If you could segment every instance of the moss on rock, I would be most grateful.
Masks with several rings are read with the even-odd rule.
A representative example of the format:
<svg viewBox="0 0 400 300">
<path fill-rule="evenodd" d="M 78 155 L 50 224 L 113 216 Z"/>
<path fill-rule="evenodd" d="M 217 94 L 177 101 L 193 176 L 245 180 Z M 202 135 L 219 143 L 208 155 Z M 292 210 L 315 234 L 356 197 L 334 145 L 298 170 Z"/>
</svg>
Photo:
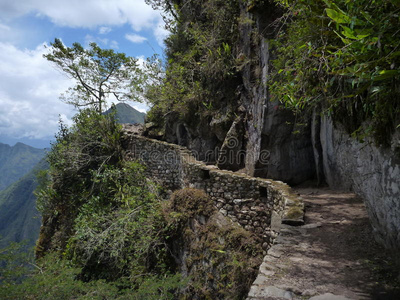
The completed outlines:
<svg viewBox="0 0 400 300">
<path fill-rule="evenodd" d="M 245 230 L 218 212 L 214 207 L 212 202 L 203 191 L 189 188 L 174 192 L 164 209 L 171 233 L 169 239 L 170 249 L 174 249 L 174 256 L 182 274 L 189 279 L 188 284 L 181 293 L 183 299 L 244 299 L 258 272 L 258 268 L 262 261 L 262 252 L 261 241 L 255 234 Z"/>
</svg>

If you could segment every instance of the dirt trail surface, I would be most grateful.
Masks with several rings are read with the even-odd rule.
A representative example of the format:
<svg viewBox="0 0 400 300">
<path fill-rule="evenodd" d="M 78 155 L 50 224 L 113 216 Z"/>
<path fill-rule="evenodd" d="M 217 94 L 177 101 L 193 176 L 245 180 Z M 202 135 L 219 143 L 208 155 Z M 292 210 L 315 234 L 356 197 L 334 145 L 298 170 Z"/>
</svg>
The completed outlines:
<svg viewBox="0 0 400 300">
<path fill-rule="evenodd" d="M 249 293 L 248 299 L 302 299 L 325 300 L 366 299 L 399 300 L 400 296 L 396 287 L 398 272 L 394 267 L 390 257 L 386 255 L 383 249 L 377 245 L 372 236 L 372 231 L 364 205 L 361 199 L 353 194 L 334 191 L 324 188 L 315 189 L 311 188 L 294 189 L 304 200 L 306 210 L 305 217 L 305 225 L 296 227 L 284 225 L 279 236 L 260 267 L 260 272 Z"/>
</svg>

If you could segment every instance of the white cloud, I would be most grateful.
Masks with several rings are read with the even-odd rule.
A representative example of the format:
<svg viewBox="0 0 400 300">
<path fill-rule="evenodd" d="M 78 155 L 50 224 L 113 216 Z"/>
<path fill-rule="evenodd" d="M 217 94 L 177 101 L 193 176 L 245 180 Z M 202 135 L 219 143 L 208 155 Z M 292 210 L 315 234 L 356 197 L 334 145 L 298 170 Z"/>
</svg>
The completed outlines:
<svg viewBox="0 0 400 300">
<path fill-rule="evenodd" d="M 71 80 L 67 78 L 52 67 L 48 61 L 42 56 L 46 51 L 43 45 L 38 46 L 35 50 L 20 50 L 10 44 L 4 43 L 0 43 L 0 73 L 4 75 L 0 83 L 0 135 L 16 138 L 26 137 L 39 139 L 44 138 L 53 137 L 58 129 L 58 124 L 59 114 L 62 114 L 67 122 L 73 114 L 72 108 L 58 100 L 60 93 L 66 90 L 72 84 Z"/>
<path fill-rule="evenodd" d="M 74 114 L 73 108 L 59 100 L 59 95 L 75 83 L 62 74 L 56 69 L 42 56 L 47 51 L 42 44 L 33 50 L 21 50 L 10 44 L 0 42 L 0 72 L 3 76 L 0 82 L 0 136 L 6 136 L 14 138 L 51 139 L 58 130 L 58 125 L 59 115 L 69 126 L 71 123 L 71 118 Z M 132 103 L 128 103 L 137 107 L 140 111 L 144 111 L 148 109 L 147 104 Z M 143 58 L 139 58 L 140 64 L 143 64 Z"/>
<path fill-rule="evenodd" d="M 2 23 L 0 21 L 0 41 L 6 41 L 13 42 L 17 41 L 22 40 L 24 36 L 24 32 L 21 31 L 21 29 L 17 28 L 14 26 L 13 27 L 6 25 L 8 24 Z"/>
<path fill-rule="evenodd" d="M 88 33 L 85 37 L 85 41 L 84 44 L 86 47 L 89 46 L 90 43 L 97 42 L 95 37 L 89 34 Z"/>
<path fill-rule="evenodd" d="M 99 28 L 99 34 L 107 34 L 113 30 L 109 27 L 103 26 L 102 26 Z"/>
<path fill-rule="evenodd" d="M 126 33 L 125 38 L 133 43 L 142 43 L 147 40 L 147 38 L 139 35 L 137 34 L 127 34 Z"/>
<path fill-rule="evenodd" d="M 101 46 L 112 47 L 110 48 L 118 49 L 118 43 L 115 41 L 114 40 L 110 41 L 109 39 L 105 38 L 96 37 L 89 34 L 88 33 L 85 37 L 85 39 L 84 46 L 87 47 L 93 42 Z"/>
<path fill-rule="evenodd" d="M 170 32 L 165 28 L 165 24 L 163 20 L 161 18 L 158 23 L 154 29 L 153 30 L 154 35 L 159 45 L 163 45 L 164 44 L 164 40 L 166 39 Z"/>
<path fill-rule="evenodd" d="M 119 45 L 117 41 L 113 40 L 110 42 L 110 47 L 114 49 L 119 49 Z"/>
<path fill-rule="evenodd" d="M 10 31 L 12 29 L 8 26 L 0 23 L 0 31 L 2 32 L 6 31 Z"/>
<path fill-rule="evenodd" d="M 140 31 L 144 29 L 153 29 L 154 36 L 158 37 L 162 36 L 161 32 L 157 25 L 163 22 L 159 12 L 152 9 L 152 7 L 146 4 L 144 0 L 89 0 L 71 0 L 67 1 L 63 0 L 0 0 L 0 21 L 8 20 L 29 13 L 36 13 L 38 16 L 47 17 L 56 25 L 76 28 L 94 28 L 100 25 L 104 33 L 111 26 L 121 25 L 129 23 L 134 31 Z"/>
</svg>

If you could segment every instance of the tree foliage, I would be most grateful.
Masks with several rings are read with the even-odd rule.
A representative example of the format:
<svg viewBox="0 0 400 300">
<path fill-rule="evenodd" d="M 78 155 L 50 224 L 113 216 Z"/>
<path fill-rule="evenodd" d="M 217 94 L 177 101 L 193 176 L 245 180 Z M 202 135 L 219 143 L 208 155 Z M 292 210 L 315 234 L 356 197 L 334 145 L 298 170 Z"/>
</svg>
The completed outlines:
<svg viewBox="0 0 400 300">
<path fill-rule="evenodd" d="M 327 0 L 311 1 L 307 0 L 297 1 L 278 1 L 278 3 L 287 9 L 287 13 L 282 19 L 281 28 L 274 42 L 278 58 L 274 62 L 275 72 L 272 82 L 272 94 L 289 108 L 297 112 L 303 112 L 317 107 L 332 113 L 335 118 L 345 124 L 349 130 L 360 137 L 371 134 L 375 135 L 377 143 L 385 143 L 390 137 L 399 122 L 400 108 L 398 98 L 400 94 L 400 57 L 399 53 L 400 35 L 398 28 L 400 7 L 398 1 L 365 0 L 361 1 L 333 1 Z M 370 125 L 365 127 L 365 120 Z"/>
<path fill-rule="evenodd" d="M 50 180 L 50 185 L 46 186 L 38 191 L 38 207 L 44 218 L 59 210 L 67 205 L 73 207 L 80 204 L 84 198 L 81 197 L 81 191 L 85 190 L 91 193 L 96 191 L 92 189 L 91 177 L 93 172 L 102 173 L 108 165 L 119 165 L 122 158 L 122 148 L 120 143 L 121 133 L 121 126 L 115 122 L 112 115 L 100 115 L 95 111 L 88 109 L 84 109 L 73 118 L 74 124 L 70 129 L 60 121 L 60 131 L 56 137 L 56 141 L 52 146 L 47 158 L 50 165 L 50 169 L 48 173 Z"/>
<path fill-rule="evenodd" d="M 142 101 L 141 93 L 143 93 L 146 79 L 144 74 L 140 68 L 137 59 L 127 56 L 123 53 L 116 53 L 111 49 L 102 49 L 94 43 L 91 43 L 88 50 L 78 43 L 74 43 L 72 47 L 68 47 L 63 44 L 61 40 L 56 39 L 51 45 L 50 52 L 43 56 L 51 62 L 65 74 L 76 81 L 76 85 L 68 89 L 65 95 L 61 96 L 63 100 L 77 107 L 92 107 L 99 113 L 104 112 L 104 105 L 107 99 L 112 96 L 119 101 L 125 101 L 129 100 Z"/>
<path fill-rule="evenodd" d="M 109 282 L 102 280 L 94 280 L 87 282 L 76 280 L 82 270 L 78 267 L 74 266 L 69 260 L 59 257 L 55 252 L 37 261 L 33 268 L 23 268 L 20 264 L 18 269 L 12 268 L 13 262 L 19 257 L 9 252 L 7 253 L 12 261 L 8 260 L 5 266 L 0 267 L 0 274 L 4 276 L 3 270 L 10 269 L 6 277 L 2 277 L 2 283 L 0 286 L 0 298 L 6 300 L 27 300 L 31 299 L 40 300 L 46 300 L 50 299 L 57 300 L 75 299 L 106 300 L 126 300 L 131 299 L 135 300 L 148 299 L 173 299 L 172 291 L 179 285 L 181 280 L 179 276 L 167 276 L 161 277 L 151 276 L 144 279 L 142 284 L 138 289 L 120 288 L 127 285 L 121 280 L 117 280 Z M 22 282 L 13 280 L 22 273 L 25 278 Z M 0 254 L 1 259 L 2 251 L 7 249 L 1 249 Z"/>
<path fill-rule="evenodd" d="M 195 123 L 207 118 L 220 109 L 226 107 L 228 102 L 232 102 L 235 97 L 236 88 L 238 84 L 234 45 L 238 39 L 238 29 L 239 7 L 237 0 L 224 1 L 220 0 L 204 1 L 176 1 L 170 0 L 158 1 L 148 0 L 153 6 L 166 11 L 167 15 L 174 15 L 174 20 L 169 23 L 171 34 L 165 42 L 167 59 L 165 75 L 158 86 L 153 86 L 153 90 L 149 90 L 148 96 L 153 107 L 149 114 L 149 119 L 157 123 L 166 114 L 173 111 L 178 113 L 182 119 L 189 123 Z"/>
<path fill-rule="evenodd" d="M 62 124 L 57 139 L 48 157 L 50 168 L 47 174 L 41 174 L 40 186 L 37 192 L 38 198 L 38 206 L 43 216 L 43 224 L 35 253 L 46 267 L 55 256 L 56 265 L 50 264 L 47 276 L 57 275 L 49 281 L 60 287 L 44 294 L 53 299 L 73 299 L 67 294 L 68 288 L 84 299 L 93 293 L 100 299 L 140 299 L 145 296 L 151 299 L 171 299 L 175 290 L 182 284 L 179 277 L 170 272 L 175 269 L 165 264 L 168 259 L 164 245 L 164 225 L 161 215 L 161 199 L 158 195 L 158 188 L 145 178 L 143 168 L 139 163 L 123 161 L 121 128 L 115 121 L 112 115 L 101 115 L 90 109 L 80 111 L 74 118 L 74 124 L 70 129 Z M 36 274 L 24 284 L 29 288 L 35 289 L 42 283 L 41 274 Z M 94 290 L 107 279 L 110 289 L 110 295 L 104 289 Z"/>
</svg>

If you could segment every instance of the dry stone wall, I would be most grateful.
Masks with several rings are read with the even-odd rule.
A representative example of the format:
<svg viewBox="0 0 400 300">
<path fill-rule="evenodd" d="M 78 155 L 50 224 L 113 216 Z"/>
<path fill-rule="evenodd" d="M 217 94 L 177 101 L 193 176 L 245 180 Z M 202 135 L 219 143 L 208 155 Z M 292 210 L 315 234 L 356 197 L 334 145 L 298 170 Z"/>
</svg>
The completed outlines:
<svg viewBox="0 0 400 300">
<path fill-rule="evenodd" d="M 281 182 L 251 177 L 244 174 L 220 170 L 214 166 L 210 166 L 195 159 L 187 149 L 177 145 L 151 139 L 131 133 L 126 128 L 124 140 L 124 147 L 126 151 L 126 160 L 137 160 L 146 166 L 147 175 L 164 187 L 171 191 L 188 187 L 202 189 L 209 195 L 221 213 L 248 230 L 257 234 L 263 239 L 263 249 L 267 250 L 278 233 L 282 221 L 293 224 L 298 223 L 303 223 L 303 203 L 297 196 L 291 193 L 290 187 Z"/>
</svg>

